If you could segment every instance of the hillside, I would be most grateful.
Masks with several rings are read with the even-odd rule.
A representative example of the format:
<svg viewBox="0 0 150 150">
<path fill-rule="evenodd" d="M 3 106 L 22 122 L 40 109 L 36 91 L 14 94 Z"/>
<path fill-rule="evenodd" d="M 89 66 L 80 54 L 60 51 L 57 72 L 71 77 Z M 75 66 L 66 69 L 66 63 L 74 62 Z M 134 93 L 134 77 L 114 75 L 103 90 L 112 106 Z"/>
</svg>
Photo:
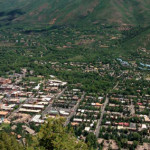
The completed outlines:
<svg viewBox="0 0 150 150">
<path fill-rule="evenodd" d="M 139 24 L 144 26 L 150 23 L 149 16 L 150 18 L 150 1 L 148 0 L 92 0 L 75 0 L 77 1 L 71 0 L 29 0 L 0 0 L 0 24 L 7 23 L 9 24 L 19 22 L 19 23 L 46 24 L 73 24 L 75 23 L 80 24 L 89 23 L 93 24 L 100 23 L 107 23 L 111 24 L 113 23 L 126 24 L 139 25 Z"/>
</svg>

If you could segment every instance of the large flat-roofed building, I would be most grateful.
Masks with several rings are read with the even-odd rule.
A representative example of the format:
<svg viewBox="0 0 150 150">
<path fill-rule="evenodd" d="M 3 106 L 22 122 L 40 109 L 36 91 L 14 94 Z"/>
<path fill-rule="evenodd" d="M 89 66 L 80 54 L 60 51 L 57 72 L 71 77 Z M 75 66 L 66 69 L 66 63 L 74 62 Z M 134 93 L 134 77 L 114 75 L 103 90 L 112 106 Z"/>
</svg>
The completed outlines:
<svg viewBox="0 0 150 150">
<path fill-rule="evenodd" d="M 17 98 L 13 98 L 9 99 L 8 103 L 15 104 L 19 104 L 20 102 L 21 101 Z"/>
<path fill-rule="evenodd" d="M 19 112 L 30 113 L 40 113 L 42 111 L 38 109 L 38 110 L 29 109 L 21 108 L 20 107 Z"/>
<path fill-rule="evenodd" d="M 21 107 L 23 108 L 32 109 L 36 110 L 34 109 L 40 109 L 40 110 L 44 109 L 44 105 L 35 105 L 29 104 L 25 104 Z"/>
</svg>

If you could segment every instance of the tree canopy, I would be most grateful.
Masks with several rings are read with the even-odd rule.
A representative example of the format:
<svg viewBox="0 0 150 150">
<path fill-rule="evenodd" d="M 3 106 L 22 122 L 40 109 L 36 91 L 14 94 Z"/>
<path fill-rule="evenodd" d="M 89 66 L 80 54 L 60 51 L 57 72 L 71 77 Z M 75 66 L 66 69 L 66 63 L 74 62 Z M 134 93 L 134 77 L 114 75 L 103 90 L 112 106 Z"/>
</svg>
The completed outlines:
<svg viewBox="0 0 150 150">
<path fill-rule="evenodd" d="M 17 141 L 14 136 L 10 136 L 10 135 L 4 132 L 1 132 L 0 135 L 0 150 L 23 150 L 23 146 L 17 142 Z"/>
<path fill-rule="evenodd" d="M 32 146 L 27 148 L 27 150 L 63 150 L 88 150 L 88 149 L 87 145 L 83 142 L 79 140 L 75 137 L 73 132 L 69 129 L 66 127 L 64 127 L 64 121 L 66 121 L 62 118 L 58 117 L 54 119 L 50 118 L 47 121 L 41 128 L 40 132 L 36 135 L 38 136 L 33 137 L 33 142 Z"/>
</svg>

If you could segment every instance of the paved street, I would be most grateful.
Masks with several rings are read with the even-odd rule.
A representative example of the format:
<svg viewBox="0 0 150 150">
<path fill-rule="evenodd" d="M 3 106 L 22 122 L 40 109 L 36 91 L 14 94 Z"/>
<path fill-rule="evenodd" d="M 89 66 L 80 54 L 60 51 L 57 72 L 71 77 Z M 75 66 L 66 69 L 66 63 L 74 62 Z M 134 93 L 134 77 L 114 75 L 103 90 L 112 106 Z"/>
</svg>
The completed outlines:
<svg viewBox="0 0 150 150">
<path fill-rule="evenodd" d="M 42 117 L 44 117 L 51 109 L 52 105 L 54 101 L 55 100 L 56 100 L 60 97 L 61 97 L 63 93 L 64 93 L 67 88 L 66 86 L 64 90 L 63 88 L 63 91 L 60 93 L 54 98 L 53 98 L 51 102 L 42 113 Z"/>
<path fill-rule="evenodd" d="M 131 101 L 131 104 L 129 108 L 131 116 L 132 115 L 136 114 L 135 113 L 135 110 L 132 99 Z"/>
<path fill-rule="evenodd" d="M 115 86 L 114 86 L 112 90 L 114 90 L 118 87 L 119 81 L 118 81 Z"/>
<path fill-rule="evenodd" d="M 98 138 L 100 128 L 102 121 L 105 110 L 105 108 L 107 105 L 109 101 L 109 99 L 106 95 L 106 99 L 101 112 L 101 116 L 99 120 L 98 121 L 95 131 L 96 138 L 97 136 Z"/>
<path fill-rule="evenodd" d="M 20 104 L 18 108 L 12 112 L 11 113 L 8 117 L 7 119 L 9 120 L 11 117 L 12 116 L 19 111 L 19 110 L 25 103 L 29 103 L 32 99 L 34 96 L 32 95 L 31 97 L 26 99 L 22 104 Z"/>
<path fill-rule="evenodd" d="M 109 101 L 109 98 L 107 97 L 108 95 L 107 93 L 105 102 L 101 111 L 101 113 L 100 120 L 99 118 L 94 134 L 95 132 L 96 137 L 100 136 L 99 135 L 99 133 L 102 121 L 105 110 L 105 108 L 107 105 Z M 112 90 L 117 88 L 117 87 L 119 83 L 118 81 L 115 86 L 114 86 Z"/>
<path fill-rule="evenodd" d="M 67 118 L 65 123 L 64 126 L 67 126 L 69 124 L 70 120 L 75 114 L 78 107 L 80 103 L 84 98 L 85 94 L 85 92 L 84 92 L 81 98 L 74 107 L 73 110 Z"/>
</svg>

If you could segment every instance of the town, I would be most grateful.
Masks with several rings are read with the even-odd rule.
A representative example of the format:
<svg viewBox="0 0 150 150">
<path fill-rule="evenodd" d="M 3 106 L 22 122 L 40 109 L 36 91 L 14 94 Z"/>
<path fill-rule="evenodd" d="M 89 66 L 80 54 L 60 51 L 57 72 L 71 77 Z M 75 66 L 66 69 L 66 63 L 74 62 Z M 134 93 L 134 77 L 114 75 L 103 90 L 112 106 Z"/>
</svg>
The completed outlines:
<svg viewBox="0 0 150 150">
<path fill-rule="evenodd" d="M 41 125 L 49 118 L 54 118 L 59 116 L 66 119 L 64 126 L 71 126 L 74 130 L 78 138 L 82 140 L 86 140 L 86 137 L 89 133 L 95 135 L 98 145 L 104 149 L 109 149 L 110 146 L 113 149 L 119 149 L 119 147 L 124 147 L 126 142 L 126 147 L 131 147 L 145 149 L 149 149 L 150 133 L 150 115 L 149 111 L 150 107 L 150 98 L 148 82 L 143 83 L 144 88 L 140 86 L 140 71 L 138 74 L 138 79 L 134 80 L 131 78 L 135 78 L 130 70 L 128 63 L 118 63 L 116 58 L 115 62 L 118 67 L 123 65 L 127 69 L 118 74 L 110 65 L 104 65 L 100 63 L 86 67 L 87 63 L 81 64 L 64 64 L 67 65 L 76 66 L 82 70 L 85 69 L 82 73 L 96 72 L 101 76 L 106 75 L 107 71 L 105 69 L 109 70 L 109 76 L 117 76 L 118 78 L 112 89 L 106 92 L 96 93 L 84 90 L 81 85 L 67 83 L 66 81 L 62 81 L 52 74 L 47 78 L 41 75 L 34 76 L 32 72 L 27 70 L 26 68 L 22 68 L 21 73 L 8 73 L 7 78 L 1 77 L 0 80 L 0 116 L 1 130 L 8 130 L 11 134 L 16 136 L 19 141 L 25 142 L 25 138 L 29 135 L 35 135 L 39 130 Z M 58 66 L 52 67 L 57 68 Z"/>
<path fill-rule="evenodd" d="M 5 131 L 15 137 L 22 144 L 30 143 L 31 139 L 39 133 L 42 126 L 46 123 L 49 118 L 55 118 L 59 117 L 65 120 L 63 126 L 71 129 L 77 139 L 85 142 L 89 147 L 89 149 L 94 149 L 107 150 L 111 149 L 150 150 L 150 143 L 150 78 L 149 72 L 150 68 L 150 54 L 148 45 L 143 36 L 140 40 L 142 44 L 138 48 L 134 48 L 137 42 L 121 47 L 119 46 L 125 43 L 127 38 L 136 34 L 138 30 L 143 30 L 145 29 L 124 26 L 118 27 L 119 26 L 112 27 L 108 25 L 102 24 L 100 26 L 79 28 L 67 26 L 58 28 L 57 27 L 44 30 L 38 28 L 33 30 L 17 28 L 9 29 L 1 29 L 0 38 L 0 127 L 1 131 Z"/>
</svg>

